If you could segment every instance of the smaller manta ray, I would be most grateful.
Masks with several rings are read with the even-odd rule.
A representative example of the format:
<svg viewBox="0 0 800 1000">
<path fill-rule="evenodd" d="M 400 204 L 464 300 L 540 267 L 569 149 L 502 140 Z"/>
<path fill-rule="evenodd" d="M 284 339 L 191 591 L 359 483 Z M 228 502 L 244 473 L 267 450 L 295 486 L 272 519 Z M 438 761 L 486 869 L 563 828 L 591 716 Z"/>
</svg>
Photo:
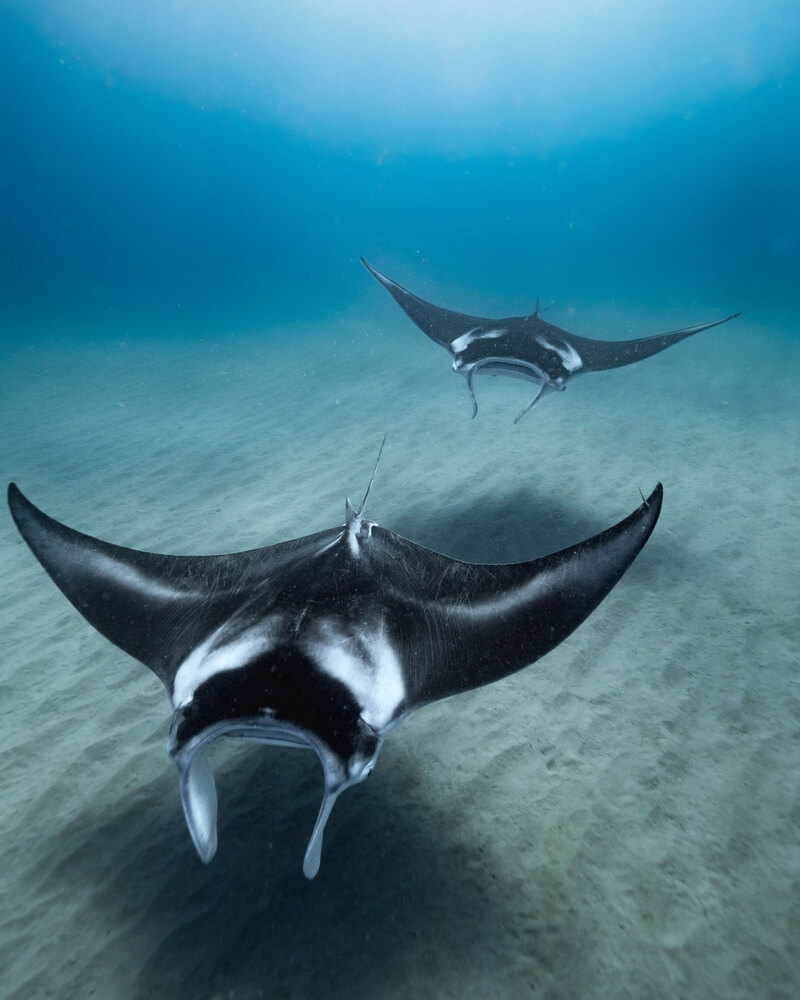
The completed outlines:
<svg viewBox="0 0 800 1000">
<path fill-rule="evenodd" d="M 618 341 L 595 340 L 569 333 L 540 319 L 538 302 L 535 312 L 528 316 L 494 320 L 462 314 L 428 303 L 378 271 L 362 257 L 361 263 L 388 291 L 409 317 L 426 335 L 453 355 L 453 371 L 465 375 L 475 418 L 478 408 L 473 382 L 476 372 L 531 380 L 539 386 L 536 395 L 514 420 L 515 425 L 547 391 L 565 389 L 568 381 L 577 375 L 625 366 L 659 353 L 681 340 L 736 318 L 739 312 L 716 321 L 646 338 Z"/>
<path fill-rule="evenodd" d="M 537 661 L 579 626 L 619 580 L 649 538 L 661 510 L 661 485 L 627 518 L 592 538 L 550 556 L 516 564 L 480 565 L 457 561 L 420 546 L 366 519 L 347 500 L 345 525 L 252 551 L 204 557 L 159 555 L 113 545 L 71 529 L 41 512 L 11 483 L 7 496 L 15 524 L 41 564 L 72 604 L 106 638 L 151 669 L 165 686 L 174 710 L 167 749 L 178 770 L 182 803 L 191 838 L 202 861 L 209 862 L 217 849 L 217 794 L 206 751 L 219 738 L 230 737 L 316 751 L 322 766 L 324 782 L 322 804 L 304 857 L 303 874 L 312 879 L 319 869 L 324 828 L 338 794 L 371 774 L 386 734 L 408 714 L 426 704 L 494 681 Z"/>
</svg>

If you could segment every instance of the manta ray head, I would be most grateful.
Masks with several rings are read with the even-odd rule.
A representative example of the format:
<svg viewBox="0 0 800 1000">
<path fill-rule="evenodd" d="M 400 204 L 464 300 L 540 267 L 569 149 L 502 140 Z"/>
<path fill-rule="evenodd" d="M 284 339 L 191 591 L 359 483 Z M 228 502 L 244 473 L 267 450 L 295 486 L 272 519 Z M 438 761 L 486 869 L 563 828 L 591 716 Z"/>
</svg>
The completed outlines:
<svg viewBox="0 0 800 1000">
<path fill-rule="evenodd" d="M 584 370 L 584 360 L 569 339 L 534 315 L 523 319 L 500 321 L 504 325 L 488 324 L 471 328 L 450 342 L 449 347 L 453 357 L 453 372 L 465 375 L 475 417 L 478 409 L 473 380 L 477 373 L 508 376 L 533 382 L 537 388 L 533 400 L 516 415 L 515 424 L 548 392 L 565 390 L 568 380 Z"/>
<path fill-rule="evenodd" d="M 453 340 L 449 347 L 454 357 L 453 370 L 464 374 L 482 369 L 489 374 L 502 374 L 535 381 L 544 385 L 549 390 L 562 390 L 569 379 L 583 369 L 583 360 L 575 348 L 535 316 L 531 316 L 520 327 L 512 328 L 491 326 L 475 328 Z"/>
<path fill-rule="evenodd" d="M 451 345 L 453 356 L 452 370 L 466 377 L 468 389 L 473 406 L 473 417 L 477 416 L 478 406 L 474 388 L 474 376 L 480 373 L 504 376 L 533 382 L 537 388 L 534 398 L 515 418 L 515 424 L 526 414 L 545 393 L 564 390 L 571 373 L 559 361 L 543 356 L 541 364 L 519 357 L 500 339 L 508 331 L 502 330 L 491 330 L 481 336 L 474 336 L 471 340 L 469 334 L 454 341 Z"/>
<path fill-rule="evenodd" d="M 323 669 L 314 655 L 297 640 L 274 645 L 264 639 L 263 629 L 252 630 L 231 641 L 217 635 L 192 654 L 195 661 L 179 669 L 173 694 L 174 713 L 169 740 L 169 753 L 178 768 L 182 803 L 189 831 L 200 858 L 209 863 L 217 849 L 217 794 L 207 753 L 212 744 L 224 737 L 315 751 L 323 768 L 324 785 L 322 803 L 305 855 L 303 869 L 307 878 L 313 878 L 319 869 L 325 825 L 338 795 L 346 788 L 363 780 L 371 773 L 384 740 L 363 718 L 360 703 L 346 684 Z"/>
</svg>

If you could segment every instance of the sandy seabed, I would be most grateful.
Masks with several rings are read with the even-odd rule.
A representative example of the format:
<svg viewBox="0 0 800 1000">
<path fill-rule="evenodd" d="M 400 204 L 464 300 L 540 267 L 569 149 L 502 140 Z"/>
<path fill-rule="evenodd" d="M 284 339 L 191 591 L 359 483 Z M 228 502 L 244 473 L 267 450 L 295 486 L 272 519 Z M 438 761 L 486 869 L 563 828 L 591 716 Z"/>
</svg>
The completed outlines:
<svg viewBox="0 0 800 1000">
<path fill-rule="evenodd" d="M 389 736 L 372 780 L 342 795 L 330 820 L 318 879 L 305 881 L 301 861 L 319 802 L 321 776 L 313 755 L 253 746 L 220 746 L 213 752 L 220 796 L 219 852 L 210 866 L 199 863 L 184 825 L 175 774 L 165 752 L 170 707 L 156 678 L 93 631 L 47 579 L 7 517 L 0 520 L 2 752 L 0 850 L 0 995 L 7 998 L 174 998 L 178 1000 L 339 997 L 792 998 L 800 995 L 800 345 L 797 332 L 741 318 L 630 369 L 590 376 L 545 399 L 515 427 L 511 421 L 530 396 L 530 386 L 503 379 L 476 379 L 481 411 L 474 422 L 463 380 L 450 373 L 447 355 L 401 318 L 381 331 L 354 318 L 316 329 L 284 328 L 201 340 L 22 341 L 2 349 L 2 472 L 44 510 L 80 530 L 140 549 L 197 554 L 248 549 L 342 523 L 345 495 L 362 496 L 383 434 L 389 435 L 369 504 L 369 517 L 422 544 L 473 561 L 518 561 L 569 545 L 623 518 L 660 479 L 665 484 L 664 510 L 654 535 L 622 582 L 582 627 L 549 656 L 510 679 L 419 711 Z M 551 321 L 588 335 L 648 333 L 708 318 L 700 309 L 664 322 L 611 305 Z"/>
</svg>

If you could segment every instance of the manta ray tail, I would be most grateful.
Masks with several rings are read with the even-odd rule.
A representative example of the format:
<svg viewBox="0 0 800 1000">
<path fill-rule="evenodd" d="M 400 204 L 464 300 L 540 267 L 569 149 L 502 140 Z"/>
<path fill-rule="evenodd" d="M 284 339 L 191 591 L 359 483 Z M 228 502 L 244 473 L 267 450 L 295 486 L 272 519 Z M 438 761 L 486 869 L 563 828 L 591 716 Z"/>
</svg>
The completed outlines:
<svg viewBox="0 0 800 1000">
<path fill-rule="evenodd" d="M 386 435 L 384 435 L 366 491 L 360 506 L 357 511 L 353 506 L 349 498 L 346 498 L 346 530 L 349 532 L 357 531 L 373 484 L 386 440 Z"/>
</svg>

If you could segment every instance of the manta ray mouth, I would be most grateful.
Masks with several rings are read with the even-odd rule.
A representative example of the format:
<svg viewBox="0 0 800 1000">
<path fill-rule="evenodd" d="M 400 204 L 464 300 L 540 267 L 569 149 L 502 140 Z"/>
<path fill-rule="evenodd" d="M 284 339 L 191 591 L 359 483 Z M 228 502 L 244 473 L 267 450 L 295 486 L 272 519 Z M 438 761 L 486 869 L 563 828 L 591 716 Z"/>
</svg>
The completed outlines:
<svg viewBox="0 0 800 1000">
<path fill-rule="evenodd" d="M 453 371 L 465 375 L 473 407 L 472 417 L 477 416 L 478 408 L 473 381 L 475 374 L 488 374 L 494 376 L 505 376 L 534 382 L 539 388 L 531 402 L 518 413 L 514 421 L 515 425 L 530 410 L 547 391 L 562 391 L 565 387 L 564 379 L 554 379 L 538 365 L 511 357 L 493 356 L 469 363 L 457 357 L 453 361 Z"/>
<path fill-rule="evenodd" d="M 307 878 L 313 879 L 319 871 L 325 826 L 336 800 L 343 790 L 363 780 L 372 772 L 383 741 L 379 738 L 372 756 L 364 754 L 344 761 L 312 733 L 282 721 L 254 719 L 222 722 L 205 730 L 178 749 L 172 742 L 178 725 L 173 721 L 169 752 L 178 769 L 181 800 L 187 825 L 192 841 L 201 860 L 208 864 L 213 858 L 218 847 L 217 824 L 217 794 L 215 780 L 208 758 L 208 751 L 213 744 L 224 738 L 290 748 L 314 750 L 322 766 L 324 780 L 322 801 L 304 857 L 303 872 Z"/>
</svg>

